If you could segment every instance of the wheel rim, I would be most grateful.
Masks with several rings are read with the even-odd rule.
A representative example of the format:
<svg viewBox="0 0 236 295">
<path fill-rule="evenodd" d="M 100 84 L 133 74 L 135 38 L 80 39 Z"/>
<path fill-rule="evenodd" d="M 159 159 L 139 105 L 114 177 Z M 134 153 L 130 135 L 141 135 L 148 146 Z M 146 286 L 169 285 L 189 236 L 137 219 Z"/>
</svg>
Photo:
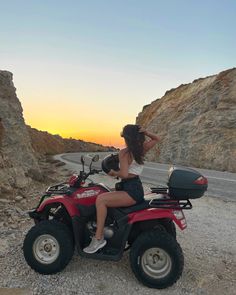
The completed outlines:
<svg viewBox="0 0 236 295">
<path fill-rule="evenodd" d="M 35 241 L 33 245 L 33 254 L 37 261 L 43 264 L 50 264 L 54 262 L 58 257 L 59 256 L 60 248 L 58 241 L 52 236 L 48 234 L 46 234 L 38 237 Z"/>
<path fill-rule="evenodd" d="M 154 247 L 156 248 L 151 248 L 145 251 L 142 256 L 141 260 L 141 264 L 144 272 L 149 276 L 156 279 L 160 279 L 166 276 L 170 273 L 172 265 L 172 262 L 170 257 L 168 253 L 162 249 L 160 248 Z"/>
</svg>

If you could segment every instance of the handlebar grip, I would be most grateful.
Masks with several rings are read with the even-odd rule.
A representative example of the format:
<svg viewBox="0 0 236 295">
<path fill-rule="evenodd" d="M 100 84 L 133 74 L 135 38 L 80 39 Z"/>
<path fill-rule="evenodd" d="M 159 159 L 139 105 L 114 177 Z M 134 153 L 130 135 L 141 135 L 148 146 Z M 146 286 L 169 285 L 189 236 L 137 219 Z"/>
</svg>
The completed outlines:
<svg viewBox="0 0 236 295">
<path fill-rule="evenodd" d="M 93 169 L 92 172 L 94 173 L 98 173 L 103 171 L 99 169 L 98 169 Z"/>
<path fill-rule="evenodd" d="M 92 175 L 103 171 L 103 170 L 96 169 L 92 169 L 89 173 L 88 175 Z"/>
</svg>

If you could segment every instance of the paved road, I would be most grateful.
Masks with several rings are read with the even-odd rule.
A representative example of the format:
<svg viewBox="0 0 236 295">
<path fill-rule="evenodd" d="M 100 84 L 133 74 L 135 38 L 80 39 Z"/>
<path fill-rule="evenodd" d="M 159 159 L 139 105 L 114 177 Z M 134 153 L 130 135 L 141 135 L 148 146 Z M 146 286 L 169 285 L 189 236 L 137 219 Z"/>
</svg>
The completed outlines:
<svg viewBox="0 0 236 295">
<path fill-rule="evenodd" d="M 233 200 L 231 201 L 236 201 L 236 173 L 223 172 L 212 170 L 201 169 L 195 168 L 207 178 L 208 178 L 209 185 L 206 194 L 210 196 L 223 198 Z M 144 170 L 141 176 L 142 181 L 150 184 L 157 185 L 166 185 L 168 175 L 168 171 L 170 167 L 170 165 L 151 162 L 145 162 Z M 66 163 L 69 168 L 75 171 L 79 171 L 81 169 L 80 160 L 81 154 L 85 154 L 88 155 L 88 153 L 68 153 L 55 156 L 55 158 L 60 160 Z M 104 157 L 111 153 L 98 153 L 100 157 L 99 162 L 93 164 L 96 168 L 100 167 L 101 161 Z M 87 158 L 87 165 L 89 162 L 89 158 Z M 91 155 L 95 155 L 92 152 Z"/>
</svg>

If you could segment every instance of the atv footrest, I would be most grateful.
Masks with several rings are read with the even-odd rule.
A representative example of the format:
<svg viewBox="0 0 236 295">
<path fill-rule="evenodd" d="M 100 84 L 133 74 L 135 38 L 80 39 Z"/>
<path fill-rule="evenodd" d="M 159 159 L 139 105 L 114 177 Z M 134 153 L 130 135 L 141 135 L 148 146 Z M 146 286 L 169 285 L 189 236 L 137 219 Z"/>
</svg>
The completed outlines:
<svg viewBox="0 0 236 295">
<path fill-rule="evenodd" d="M 120 259 L 122 255 L 120 252 L 120 249 L 111 248 L 109 249 L 105 249 L 103 248 L 99 250 L 96 253 L 90 254 L 83 252 L 79 254 L 83 257 L 95 259 L 102 260 L 112 261 L 116 261 L 120 260 Z"/>
</svg>

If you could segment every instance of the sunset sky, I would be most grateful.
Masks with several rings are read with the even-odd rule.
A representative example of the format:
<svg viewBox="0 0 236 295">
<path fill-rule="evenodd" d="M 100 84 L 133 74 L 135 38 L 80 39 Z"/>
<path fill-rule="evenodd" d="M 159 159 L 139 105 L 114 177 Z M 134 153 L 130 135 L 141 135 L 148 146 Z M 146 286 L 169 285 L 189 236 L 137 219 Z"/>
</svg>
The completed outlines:
<svg viewBox="0 0 236 295">
<path fill-rule="evenodd" d="M 188 83 L 197 78 L 217 73 L 222 70 L 236 66 L 236 1 L 215 1 L 146 0 L 105 0 L 71 1 L 50 0 L 40 1 L 18 0 L 4 1 L 0 0 L 0 70 L 10 70 L 14 75 L 14 83 L 24 110 L 24 116 L 26 123 L 40 130 L 45 130 L 51 133 L 110 145 L 121 146 L 120 130 L 126 123 L 135 123 L 135 119 L 143 106 L 160 97 L 169 89 L 184 83 Z"/>
</svg>

